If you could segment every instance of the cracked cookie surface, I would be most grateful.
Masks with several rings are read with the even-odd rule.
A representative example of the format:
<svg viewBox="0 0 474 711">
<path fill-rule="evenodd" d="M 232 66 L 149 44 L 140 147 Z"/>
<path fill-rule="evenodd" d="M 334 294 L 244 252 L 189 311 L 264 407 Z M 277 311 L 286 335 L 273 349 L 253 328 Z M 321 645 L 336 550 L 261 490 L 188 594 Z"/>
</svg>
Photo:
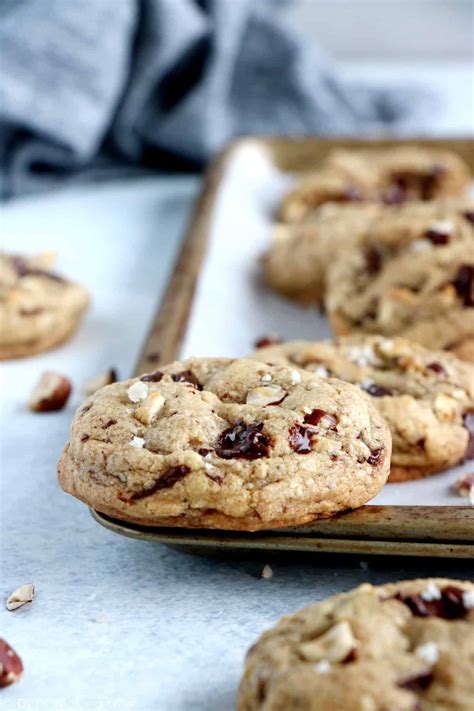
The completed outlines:
<svg viewBox="0 0 474 711">
<path fill-rule="evenodd" d="M 360 389 L 338 380 L 324 380 L 311 373 L 284 366 L 271 366 L 251 360 L 194 358 L 164 366 L 154 374 L 109 385 L 94 393 L 76 413 L 68 442 L 57 466 L 62 488 L 102 512 L 119 518 L 146 524 L 252 530 L 303 523 L 364 504 L 378 492 L 388 477 L 392 441 L 387 425 Z"/>
<path fill-rule="evenodd" d="M 335 377 L 356 385 L 368 394 L 389 425 L 392 435 L 392 452 L 390 482 L 414 479 L 441 471 L 457 464 L 464 459 L 474 457 L 474 366 L 464 362 L 444 351 L 433 351 L 403 339 L 390 339 L 377 336 L 340 337 L 334 341 L 294 341 L 259 349 L 252 356 L 266 362 L 293 366 L 314 372 L 320 377 Z"/>
<path fill-rule="evenodd" d="M 237 711 L 427 711 L 471 711 L 474 693 L 474 586 L 471 582 L 446 579 L 419 579 L 375 587 L 367 584 L 312 605 L 280 620 L 274 628 L 264 633 L 247 654 L 244 673 L 239 689 Z"/>
<path fill-rule="evenodd" d="M 341 202 L 376 201 L 388 204 L 398 204 L 415 200 L 425 201 L 443 197 L 458 196 L 466 193 L 470 179 L 469 171 L 463 160 L 453 152 L 419 146 L 399 146 L 390 148 L 339 149 L 331 151 L 322 163 L 319 169 L 303 177 L 281 202 L 278 218 L 284 222 L 299 222 L 310 217 L 315 209 L 326 202 Z"/>
<path fill-rule="evenodd" d="M 49 254 L 30 257 L 0 253 L 0 359 L 6 359 L 30 356 L 52 348 L 68 339 L 76 330 L 89 301 L 88 294 L 83 287 L 65 279 L 50 269 L 55 257 Z"/>
<path fill-rule="evenodd" d="M 402 336 L 434 349 L 450 349 L 466 360 L 471 358 L 474 344 L 474 204 L 467 201 L 448 201 L 424 205 L 420 203 L 388 210 L 372 222 L 369 228 L 353 247 L 340 255 L 329 271 L 325 301 L 327 315 L 336 334 L 359 333 L 375 333 L 387 336 Z"/>
</svg>

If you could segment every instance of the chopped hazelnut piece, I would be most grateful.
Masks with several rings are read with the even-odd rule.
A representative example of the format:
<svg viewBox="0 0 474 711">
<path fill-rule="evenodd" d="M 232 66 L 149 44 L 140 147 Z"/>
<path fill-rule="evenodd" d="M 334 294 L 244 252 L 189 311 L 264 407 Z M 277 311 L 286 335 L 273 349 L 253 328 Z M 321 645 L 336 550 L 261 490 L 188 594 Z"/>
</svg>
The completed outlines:
<svg viewBox="0 0 474 711">
<path fill-rule="evenodd" d="M 33 584 L 29 583 L 18 587 L 8 598 L 6 604 L 6 610 L 13 611 L 27 604 L 31 603 L 35 595 L 35 589 Z"/>
<path fill-rule="evenodd" d="M 248 392 L 246 399 L 247 404 L 255 406 L 265 406 L 279 403 L 284 399 L 287 393 L 282 387 L 276 384 L 271 384 L 263 386 L 259 386 Z"/>
<path fill-rule="evenodd" d="M 299 647 L 299 652 L 306 660 L 316 662 L 324 659 L 330 662 L 341 662 L 347 659 L 355 650 L 357 646 L 357 642 L 353 635 L 350 625 L 347 621 L 343 621 L 337 623 L 321 636 L 313 640 L 302 643 Z"/>
<path fill-rule="evenodd" d="M 44 372 L 41 376 L 30 397 L 29 404 L 29 408 L 35 412 L 49 412 L 61 410 L 65 405 L 70 395 L 72 388 L 70 380 L 64 376 L 53 372 Z"/>
<path fill-rule="evenodd" d="M 469 498 L 471 494 L 474 490 L 474 472 L 463 475 L 457 479 L 453 486 L 454 490 L 460 495 L 464 497 Z"/>
<path fill-rule="evenodd" d="M 440 420 L 447 421 L 451 421 L 455 418 L 458 408 L 458 404 L 455 399 L 449 396 L 442 393 L 439 393 L 436 397 L 434 403 L 434 409 L 437 416 Z"/>
<path fill-rule="evenodd" d="M 134 416 L 137 419 L 144 425 L 149 425 L 160 411 L 165 403 L 165 399 L 160 392 L 152 392 L 146 399 L 140 407 L 135 411 Z"/>
<path fill-rule="evenodd" d="M 23 665 L 19 656 L 5 640 L 0 638 L 0 688 L 8 686 L 18 681 L 23 673 Z"/>
</svg>

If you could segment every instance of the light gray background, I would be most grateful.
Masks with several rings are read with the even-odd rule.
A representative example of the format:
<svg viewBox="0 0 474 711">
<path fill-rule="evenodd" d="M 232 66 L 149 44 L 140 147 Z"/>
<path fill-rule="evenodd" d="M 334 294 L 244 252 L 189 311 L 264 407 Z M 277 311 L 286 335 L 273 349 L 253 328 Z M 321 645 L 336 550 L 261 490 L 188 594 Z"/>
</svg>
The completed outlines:
<svg viewBox="0 0 474 711">
<path fill-rule="evenodd" d="M 474 4 L 471 0 L 299 0 L 288 5 L 286 12 L 289 21 L 296 27 L 318 42 L 339 59 L 404 60 L 472 60 L 474 48 L 473 38 Z"/>
</svg>

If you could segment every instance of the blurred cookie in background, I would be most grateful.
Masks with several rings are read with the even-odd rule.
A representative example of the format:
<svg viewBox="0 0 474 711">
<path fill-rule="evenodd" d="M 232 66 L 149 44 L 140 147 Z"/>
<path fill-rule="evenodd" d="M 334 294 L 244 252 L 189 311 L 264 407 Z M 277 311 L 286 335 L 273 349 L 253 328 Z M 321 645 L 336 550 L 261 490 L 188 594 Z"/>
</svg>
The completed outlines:
<svg viewBox="0 0 474 711">
<path fill-rule="evenodd" d="M 474 585 L 470 581 L 432 578 L 395 582 L 380 586 L 364 584 L 347 592 L 337 594 L 284 617 L 271 629 L 263 633 L 247 654 L 237 702 L 238 711 L 384 711 L 391 709 L 399 711 L 439 711 L 444 710 L 471 711 L 474 694 L 474 678 L 471 672 L 474 661 Z"/>
<path fill-rule="evenodd" d="M 399 146 L 390 148 L 336 149 L 330 152 L 318 170 L 303 177 L 284 198 L 279 209 L 278 218 L 284 222 L 298 222 L 308 218 L 317 207 L 326 202 L 378 201 L 388 204 L 397 204 L 414 200 L 427 201 L 442 197 L 460 196 L 466 193 L 471 179 L 469 169 L 463 160 L 453 152 L 420 146 Z"/>
<path fill-rule="evenodd" d="M 352 247 L 341 253 L 328 270 L 324 307 L 336 335 L 354 333 L 377 334 L 388 336 L 402 336 L 433 349 L 449 349 L 468 360 L 473 357 L 474 329 L 474 203 L 460 200 L 422 205 L 418 204 L 384 211 L 379 218 L 373 221 L 366 232 Z"/>
<path fill-rule="evenodd" d="M 309 221 L 296 224 L 287 224 L 281 223 L 274 226 L 272 233 L 272 243 L 269 250 L 260 258 L 265 281 L 276 291 L 303 304 L 320 304 L 323 299 L 326 273 L 330 264 L 339 253 L 357 240 L 359 235 L 365 231 L 370 223 L 380 212 L 382 207 L 374 203 L 365 204 L 357 203 L 339 204 L 329 203 L 319 207 Z"/>
<path fill-rule="evenodd" d="M 52 270 L 56 257 L 49 252 L 35 256 L 23 256 L 4 253 L 0 253 L 0 359 L 10 359 L 30 356 L 50 349 L 60 344 L 73 335 L 89 302 L 88 293 L 82 286 L 66 279 Z"/>
</svg>

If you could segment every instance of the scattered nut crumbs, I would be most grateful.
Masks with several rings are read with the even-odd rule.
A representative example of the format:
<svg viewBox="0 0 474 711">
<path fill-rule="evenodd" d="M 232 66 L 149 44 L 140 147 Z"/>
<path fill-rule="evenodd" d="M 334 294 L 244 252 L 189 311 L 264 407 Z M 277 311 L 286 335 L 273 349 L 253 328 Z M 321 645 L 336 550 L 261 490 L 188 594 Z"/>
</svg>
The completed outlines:
<svg viewBox="0 0 474 711">
<path fill-rule="evenodd" d="M 32 601 L 35 596 L 35 588 L 33 584 L 29 583 L 21 586 L 16 589 L 8 598 L 6 602 L 6 610 L 13 611 L 26 605 L 32 602 Z"/>
<path fill-rule="evenodd" d="M 61 410 L 65 405 L 70 395 L 72 388 L 70 380 L 66 377 L 60 374 L 51 372 L 44 372 L 41 376 L 30 397 L 28 405 L 30 409 L 35 412 L 49 412 Z"/>
<path fill-rule="evenodd" d="M 261 572 L 260 577 L 263 579 L 271 579 L 273 576 L 273 571 L 271 567 L 267 564 L 268 565 L 265 565 Z"/>
<path fill-rule="evenodd" d="M 99 375 L 93 377 L 86 381 L 83 388 L 86 395 L 89 396 L 91 395 L 101 388 L 118 380 L 117 372 L 114 368 L 110 368 Z"/>
<path fill-rule="evenodd" d="M 470 499 L 470 503 L 474 506 L 474 472 L 462 475 L 458 478 L 453 485 L 453 490 L 461 496 L 462 496 Z"/>
</svg>

